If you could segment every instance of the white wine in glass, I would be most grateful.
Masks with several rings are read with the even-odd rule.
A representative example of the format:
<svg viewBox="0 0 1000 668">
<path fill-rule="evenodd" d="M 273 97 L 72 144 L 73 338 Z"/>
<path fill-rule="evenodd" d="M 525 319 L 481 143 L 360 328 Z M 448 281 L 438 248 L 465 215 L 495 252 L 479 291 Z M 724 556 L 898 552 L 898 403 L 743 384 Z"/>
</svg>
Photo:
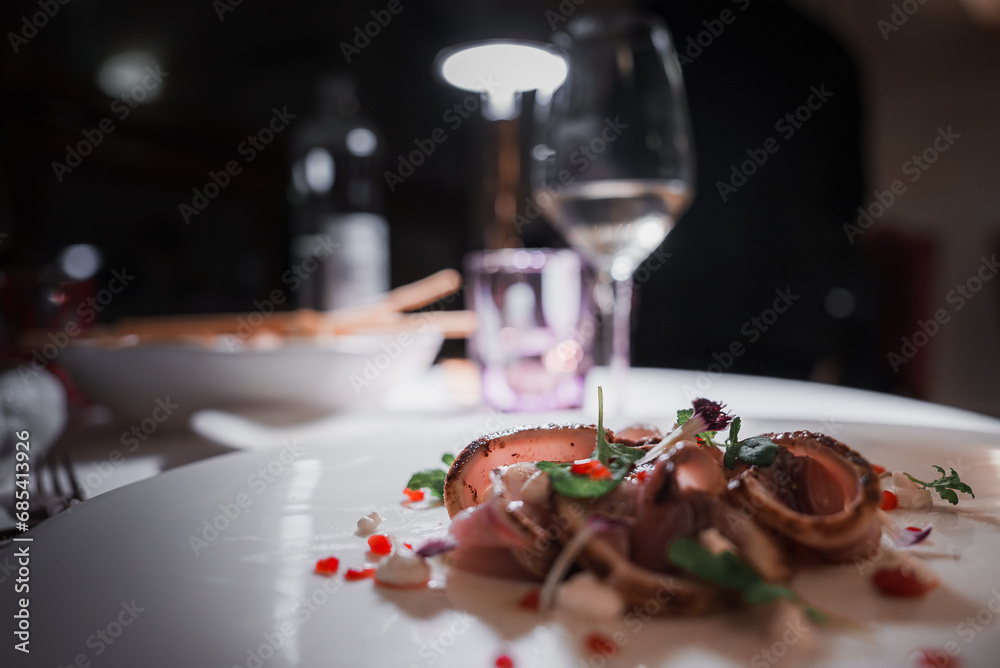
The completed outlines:
<svg viewBox="0 0 1000 668">
<path fill-rule="evenodd" d="M 612 382 L 606 397 L 612 410 L 624 400 L 628 364 L 633 273 L 659 246 L 690 203 L 694 185 L 693 149 L 686 101 L 678 62 L 669 32 L 661 20 L 651 15 L 629 13 L 608 17 L 583 16 L 571 21 L 552 41 L 566 52 L 570 70 L 566 82 L 547 100 L 539 100 L 536 111 L 536 144 L 533 150 L 532 184 L 536 200 L 569 244 L 589 261 L 598 275 L 596 299 L 603 313 L 604 345 L 611 344 L 603 360 L 611 364 Z"/>
</svg>

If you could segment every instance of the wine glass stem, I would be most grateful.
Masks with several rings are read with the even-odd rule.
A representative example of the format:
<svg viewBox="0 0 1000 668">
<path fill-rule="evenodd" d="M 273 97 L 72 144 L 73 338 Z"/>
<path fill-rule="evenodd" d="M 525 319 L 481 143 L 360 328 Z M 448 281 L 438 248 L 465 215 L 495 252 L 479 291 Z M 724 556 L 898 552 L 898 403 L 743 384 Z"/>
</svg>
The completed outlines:
<svg viewBox="0 0 1000 668">
<path fill-rule="evenodd" d="M 630 338 L 632 295 L 633 283 L 631 277 L 621 280 L 611 280 L 614 291 L 614 306 L 612 320 L 611 353 L 610 361 L 611 381 L 611 407 L 615 413 L 621 413 L 626 404 L 626 397 L 628 374 L 630 366 Z"/>
</svg>

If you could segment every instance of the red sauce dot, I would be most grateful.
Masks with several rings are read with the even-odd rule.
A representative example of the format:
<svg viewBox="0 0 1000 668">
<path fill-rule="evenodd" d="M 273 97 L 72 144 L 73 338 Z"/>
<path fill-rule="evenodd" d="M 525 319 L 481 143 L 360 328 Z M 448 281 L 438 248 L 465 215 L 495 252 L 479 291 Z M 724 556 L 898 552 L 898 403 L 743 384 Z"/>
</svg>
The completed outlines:
<svg viewBox="0 0 1000 668">
<path fill-rule="evenodd" d="M 882 501 L 880 505 L 880 510 L 887 511 L 895 509 L 898 505 L 898 500 L 895 494 L 888 490 L 882 490 Z"/>
<path fill-rule="evenodd" d="M 367 565 L 366 566 L 355 568 L 351 568 L 346 571 L 344 577 L 346 581 L 355 581 L 373 578 L 375 575 L 375 568 Z"/>
<path fill-rule="evenodd" d="M 391 542 L 387 536 L 383 534 L 374 534 L 368 538 L 368 544 L 371 551 L 377 554 L 389 554 L 392 550 L 392 546 Z"/>
<path fill-rule="evenodd" d="M 586 640 L 586 646 L 588 651 L 593 654 L 599 654 L 607 658 L 613 657 L 617 652 L 617 645 L 607 637 L 597 633 L 591 633 Z"/>
<path fill-rule="evenodd" d="M 936 649 L 923 649 L 915 652 L 910 656 L 911 664 L 923 668 L 960 668 L 961 664 L 960 658 L 944 650 Z"/>
<path fill-rule="evenodd" d="M 937 586 L 937 581 L 926 582 L 917 577 L 915 573 L 909 568 L 897 566 L 895 567 L 879 569 L 872 577 L 872 583 L 880 592 L 888 596 L 904 598 L 913 598 L 923 596 Z"/>
<path fill-rule="evenodd" d="M 876 473 L 876 474 L 880 475 L 886 471 L 886 468 L 882 466 L 874 464 L 871 464 L 872 468 Z"/>
<path fill-rule="evenodd" d="M 498 668 L 513 668 L 514 664 L 513 660 L 509 656 L 504 654 L 498 657 L 495 662 L 495 666 Z"/>
<path fill-rule="evenodd" d="M 539 610 L 539 596 L 540 594 L 538 589 L 532 589 L 524 595 L 518 604 L 522 608 L 535 611 Z"/>
<path fill-rule="evenodd" d="M 336 557 L 330 557 L 318 560 L 315 565 L 315 573 L 330 576 L 335 575 L 339 567 L 339 559 Z"/>
</svg>

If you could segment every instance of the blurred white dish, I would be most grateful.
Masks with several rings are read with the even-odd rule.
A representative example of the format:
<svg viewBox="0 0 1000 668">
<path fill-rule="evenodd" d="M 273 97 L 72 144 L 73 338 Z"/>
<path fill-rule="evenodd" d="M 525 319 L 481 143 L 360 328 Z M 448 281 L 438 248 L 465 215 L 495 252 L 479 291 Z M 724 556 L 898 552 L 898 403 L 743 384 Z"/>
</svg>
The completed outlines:
<svg viewBox="0 0 1000 668">
<path fill-rule="evenodd" d="M 331 412 L 376 407 L 380 398 L 392 387 L 425 371 L 433 362 L 444 338 L 440 332 L 421 331 L 381 335 L 355 335 L 324 338 L 284 338 L 282 346 L 263 348 L 234 346 L 230 337 L 220 337 L 215 348 L 181 343 L 147 344 L 113 348 L 86 341 L 77 342 L 65 349 L 59 359 L 86 395 L 94 401 L 110 408 L 120 420 L 136 423 L 149 418 L 177 426 L 185 425 L 187 415 L 204 408 L 233 408 L 286 405 Z M 176 415 L 186 419 L 173 420 Z"/>
</svg>

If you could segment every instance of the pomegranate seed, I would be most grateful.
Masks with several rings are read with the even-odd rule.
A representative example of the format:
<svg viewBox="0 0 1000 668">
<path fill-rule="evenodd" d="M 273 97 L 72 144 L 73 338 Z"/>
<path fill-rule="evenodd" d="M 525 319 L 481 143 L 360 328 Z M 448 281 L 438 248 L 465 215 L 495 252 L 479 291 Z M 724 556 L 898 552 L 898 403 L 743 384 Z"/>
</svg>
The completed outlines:
<svg viewBox="0 0 1000 668">
<path fill-rule="evenodd" d="M 922 531 L 922 529 L 918 527 L 913 526 L 909 526 L 905 529 L 914 532 L 918 532 Z"/>
<path fill-rule="evenodd" d="M 604 480 L 612 478 L 611 471 L 598 460 L 590 459 L 586 460 L 580 460 L 574 463 L 571 467 L 571 473 L 578 475 L 586 475 L 595 480 Z"/>
<path fill-rule="evenodd" d="M 607 658 L 613 657 L 617 651 L 617 645 L 611 640 L 601 634 L 593 633 L 588 636 L 586 642 L 587 649 L 593 654 L 599 654 Z"/>
<path fill-rule="evenodd" d="M 895 494 L 888 490 L 882 490 L 882 501 L 879 508 L 884 511 L 889 511 L 898 507 L 898 500 Z"/>
<path fill-rule="evenodd" d="M 318 560 L 315 565 L 315 573 L 323 575 L 332 576 L 338 571 L 339 565 L 339 558 L 332 556 L 330 557 Z"/>
<path fill-rule="evenodd" d="M 634 478 L 639 482 L 645 482 L 649 479 L 650 475 L 647 470 L 641 470 L 636 472 Z"/>
<path fill-rule="evenodd" d="M 495 662 L 495 666 L 498 668 L 513 668 L 514 664 L 512 659 L 509 656 L 504 654 L 498 657 Z"/>
<path fill-rule="evenodd" d="M 371 551 L 377 554 L 389 554 L 392 550 L 392 546 L 391 542 L 387 536 L 383 534 L 374 534 L 368 538 L 368 544 Z"/>
<path fill-rule="evenodd" d="M 425 493 L 421 490 L 416 490 L 407 488 L 403 490 L 404 494 L 408 497 L 409 501 L 420 501 L 424 499 Z"/>
<path fill-rule="evenodd" d="M 897 566 L 895 567 L 879 569 L 872 577 L 873 584 L 882 593 L 888 596 L 904 598 L 913 598 L 922 596 L 936 587 L 938 583 L 936 581 L 926 582 L 918 578 L 912 569 Z"/>
<path fill-rule="evenodd" d="M 356 568 L 351 568 L 346 571 L 344 577 L 346 581 L 355 581 L 373 578 L 375 574 L 375 567 L 367 566 Z"/>
<path fill-rule="evenodd" d="M 539 609 L 539 589 L 531 589 L 519 602 L 519 606 L 526 609 L 536 611 Z"/>
</svg>

